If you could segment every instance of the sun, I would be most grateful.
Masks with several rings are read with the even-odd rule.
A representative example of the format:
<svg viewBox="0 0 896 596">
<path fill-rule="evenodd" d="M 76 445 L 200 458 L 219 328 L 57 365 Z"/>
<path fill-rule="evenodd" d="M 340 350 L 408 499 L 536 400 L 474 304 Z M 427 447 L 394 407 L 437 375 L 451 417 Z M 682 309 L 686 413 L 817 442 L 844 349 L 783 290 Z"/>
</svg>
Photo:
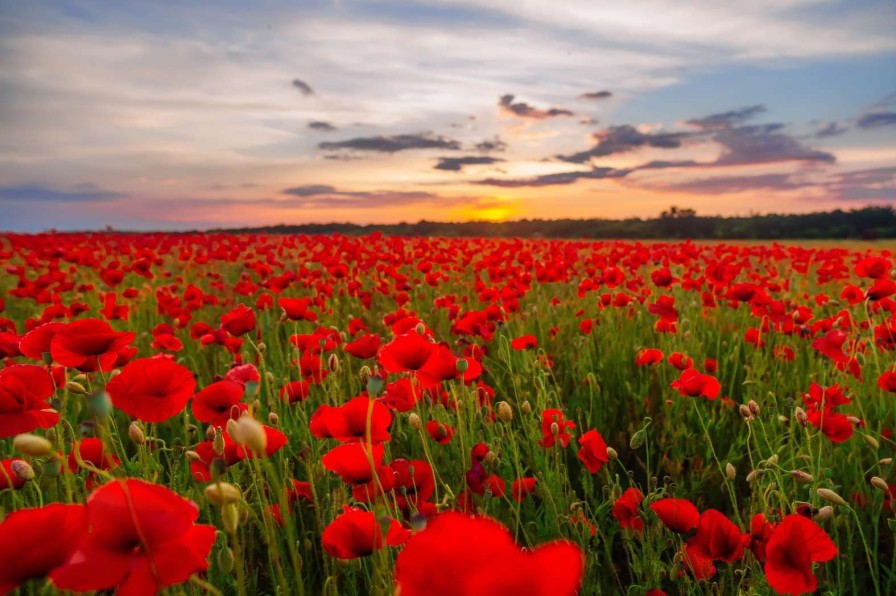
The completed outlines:
<svg viewBox="0 0 896 596">
<path fill-rule="evenodd" d="M 501 196 L 496 196 L 476 204 L 466 205 L 460 210 L 458 214 L 462 219 L 469 220 L 496 222 L 505 221 L 518 214 L 517 204 Z"/>
</svg>

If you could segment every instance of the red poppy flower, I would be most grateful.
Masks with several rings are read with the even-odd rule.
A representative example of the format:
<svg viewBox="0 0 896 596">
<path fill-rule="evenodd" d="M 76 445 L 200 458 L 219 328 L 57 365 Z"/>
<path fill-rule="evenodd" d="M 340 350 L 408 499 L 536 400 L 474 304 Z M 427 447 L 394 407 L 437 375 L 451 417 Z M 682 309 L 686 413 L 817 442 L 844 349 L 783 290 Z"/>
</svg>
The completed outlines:
<svg viewBox="0 0 896 596">
<path fill-rule="evenodd" d="M 698 526 L 700 514 L 696 507 L 688 499 L 674 498 L 664 498 L 651 504 L 650 508 L 657 514 L 664 525 L 671 530 L 678 533 L 686 533 Z"/>
<path fill-rule="evenodd" d="M 46 401 L 55 393 L 55 386 L 52 378 L 45 368 L 34 365 L 13 365 L 0 370 L 0 438 L 9 437 L 29 432 L 37 428 L 50 428 L 59 422 L 59 414 Z"/>
<path fill-rule="evenodd" d="M 643 521 L 639 514 L 639 506 L 643 499 L 642 493 L 636 488 L 629 488 L 615 501 L 612 507 L 612 515 L 619 523 L 621 528 L 628 528 L 639 531 L 642 531 L 644 527 Z"/>
<path fill-rule="evenodd" d="M 577 457 L 583 462 L 590 473 L 594 474 L 598 473 L 602 466 L 610 461 L 605 441 L 597 430 L 589 430 L 578 439 L 578 443 L 582 446 L 578 452 Z"/>
<path fill-rule="evenodd" d="M 14 590 L 26 581 L 44 577 L 67 561 L 87 529 L 85 506 L 80 504 L 70 505 L 55 503 L 40 508 L 22 509 L 10 513 L 0 524 L 0 559 L 4 563 L 0 567 L 0 594 L 5 594 Z"/>
<path fill-rule="evenodd" d="M 375 334 L 366 334 L 348 343 L 344 347 L 345 351 L 357 358 L 362 359 L 366 359 L 373 358 L 377 353 L 381 345 L 381 339 L 379 335 Z"/>
<path fill-rule="evenodd" d="M 766 559 L 766 545 L 774 529 L 775 524 L 769 522 L 763 513 L 757 513 L 751 518 L 749 546 L 757 560 L 761 563 L 764 563 Z"/>
<path fill-rule="evenodd" d="M 239 445 L 238 452 L 242 459 L 252 459 L 258 457 L 269 457 L 288 444 L 288 439 L 287 435 L 277 429 L 264 425 L 260 425 L 265 435 L 264 452 L 256 452 L 246 445 Z"/>
<path fill-rule="evenodd" d="M 121 373 L 108 382 L 106 389 L 114 406 L 130 416 L 145 422 L 162 422 L 183 411 L 195 388 L 195 380 L 192 373 L 186 368 L 167 358 L 145 358 L 133 361 L 122 369 Z"/>
<path fill-rule="evenodd" d="M 307 381 L 292 381 L 283 386 L 280 390 L 280 398 L 290 403 L 305 401 L 310 393 L 310 383 Z"/>
<path fill-rule="evenodd" d="M 878 387 L 887 392 L 896 393 L 896 374 L 892 371 L 885 371 L 878 379 L 877 383 Z"/>
<path fill-rule="evenodd" d="M 441 382 L 461 378 L 468 384 L 478 378 L 482 373 L 482 366 L 476 359 L 459 359 L 444 345 L 437 346 L 429 360 L 417 371 L 416 378 L 424 388 L 430 388 L 438 386 Z"/>
<path fill-rule="evenodd" d="M 238 383 L 228 380 L 223 380 L 211 384 L 194 395 L 191 404 L 192 411 L 197 421 L 217 426 L 225 426 L 230 419 L 238 419 L 242 412 L 248 410 L 248 404 L 241 403 L 245 389 Z"/>
<path fill-rule="evenodd" d="M 377 357 L 380 364 L 387 372 L 394 373 L 420 370 L 435 353 L 438 346 L 425 337 L 413 331 L 396 337 L 381 348 Z"/>
<path fill-rule="evenodd" d="M 668 357 L 668 361 L 672 366 L 681 371 L 688 369 L 693 367 L 693 359 L 683 353 L 675 352 Z"/>
<path fill-rule="evenodd" d="M 681 373 L 680 377 L 669 385 L 678 390 L 681 395 L 693 397 L 703 396 L 710 400 L 714 400 L 721 393 L 721 386 L 718 380 L 714 376 L 700 373 L 695 368 L 689 368 Z"/>
<path fill-rule="evenodd" d="M 244 452 L 238 444 L 225 431 L 222 435 L 224 446 L 223 453 L 219 456 L 214 450 L 213 441 L 205 441 L 198 444 L 193 450 L 197 455 L 199 459 L 191 459 L 190 464 L 191 475 L 198 481 L 207 482 L 211 480 L 211 471 L 210 466 L 215 459 L 222 459 L 227 466 L 236 464 L 243 459 Z"/>
<path fill-rule="evenodd" d="M 521 502 L 534 492 L 537 483 L 537 479 L 533 477 L 526 477 L 515 480 L 512 484 L 512 495 L 515 501 Z"/>
<path fill-rule="evenodd" d="M 816 339 L 812 342 L 811 347 L 817 351 L 823 354 L 835 362 L 839 363 L 848 361 L 848 355 L 844 353 L 843 348 L 849 337 L 848 333 L 837 328 L 826 333 L 823 337 Z"/>
<path fill-rule="evenodd" d="M 526 594 L 532 596 L 572 596 L 578 592 L 584 568 L 584 555 L 578 547 L 567 541 L 549 542 L 524 551 L 515 543 L 509 531 L 496 521 L 487 518 L 473 517 L 454 512 L 445 512 L 429 520 L 425 529 L 411 537 L 397 558 L 395 570 L 396 591 L 405 596 L 454 596 L 460 594 Z"/>
<path fill-rule="evenodd" d="M 395 459 L 389 465 L 393 475 L 392 485 L 396 504 L 400 509 L 407 511 L 412 509 L 417 510 L 434 495 L 435 481 L 431 466 L 424 460 L 415 460 Z"/>
<path fill-rule="evenodd" d="M 812 571 L 812 564 L 830 561 L 837 555 L 837 548 L 822 528 L 812 521 L 800 515 L 792 514 L 786 517 L 773 531 L 765 547 L 766 558 L 764 569 L 768 583 L 779 594 L 798 594 L 814 592 L 817 588 L 817 580 Z"/>
<path fill-rule="evenodd" d="M 455 427 L 435 421 L 428 421 L 426 424 L 426 429 L 432 440 L 443 445 L 450 443 L 454 436 L 455 432 Z"/>
<path fill-rule="evenodd" d="M 45 355 L 50 354 L 51 350 L 50 348 L 52 340 L 58 332 L 66 327 L 66 323 L 56 322 L 50 322 L 36 327 L 24 335 L 18 343 L 18 348 L 22 355 L 35 360 L 45 360 Z"/>
<path fill-rule="evenodd" d="M 856 264 L 855 271 L 856 275 L 860 277 L 875 279 L 885 278 L 889 272 L 892 265 L 891 261 L 883 257 L 865 257 Z"/>
<path fill-rule="evenodd" d="M 313 436 L 320 438 L 333 438 L 342 442 L 354 442 L 364 440 L 370 443 L 377 443 L 390 440 L 388 429 L 392 421 L 392 415 L 388 409 L 378 401 L 361 395 L 352 399 L 342 406 L 334 407 L 324 404 L 320 406 L 310 419 L 309 426 Z"/>
<path fill-rule="evenodd" d="M 321 461 L 325 468 L 340 475 L 345 483 L 356 485 L 365 484 L 371 481 L 380 467 L 384 453 L 385 447 L 383 443 L 372 446 L 366 443 L 357 442 L 341 445 L 331 450 L 322 456 Z"/>
<path fill-rule="evenodd" d="M 200 512 L 196 505 L 164 487 L 135 479 L 118 479 L 103 485 L 89 496 L 86 504 L 87 520 L 90 529 L 67 563 L 53 571 L 50 576 L 54 584 L 61 589 L 82 592 L 115 588 L 122 594 L 153 594 L 166 587 L 184 582 L 193 574 L 208 569 L 207 559 L 216 538 L 215 526 L 194 524 Z"/>
<path fill-rule="evenodd" d="M 256 316 L 254 311 L 250 308 L 242 304 L 240 304 L 230 311 L 221 316 L 221 327 L 231 335 L 236 337 L 244 335 L 255 328 L 256 324 Z"/>
<path fill-rule="evenodd" d="M 661 350 L 654 348 L 646 348 L 640 350 L 636 356 L 635 363 L 638 366 L 653 365 L 661 362 L 664 356 Z"/>
<path fill-rule="evenodd" d="M 309 310 L 311 303 L 311 298 L 297 298 L 279 297 L 277 303 L 281 308 L 288 319 L 295 321 L 303 320 L 313 322 L 317 321 L 317 314 Z"/>
<path fill-rule="evenodd" d="M 533 335 L 525 335 L 516 338 L 511 341 L 511 347 L 515 350 L 534 349 L 538 347 L 538 343 L 537 338 Z"/>
<path fill-rule="evenodd" d="M 552 448 L 558 441 L 563 448 L 567 447 L 572 436 L 566 429 L 575 429 L 575 423 L 571 421 L 564 421 L 562 411 L 555 409 L 548 409 L 543 411 L 542 416 L 542 430 L 543 436 L 539 443 L 546 448 Z M 557 430 L 556 435 L 554 431 L 555 426 Z"/>
<path fill-rule="evenodd" d="M 382 520 L 388 522 L 388 528 L 384 536 L 381 520 L 377 519 L 374 513 L 356 508 L 345 506 L 344 513 L 340 515 L 323 530 L 321 541 L 324 548 L 328 555 L 344 560 L 359 558 L 370 554 L 386 546 L 397 546 L 405 543 L 411 533 L 401 528 L 400 524 L 394 519 Z"/>
<path fill-rule="evenodd" d="M 83 372 L 108 371 L 114 368 L 120 352 L 128 346 L 135 338 L 135 332 L 117 332 L 105 321 L 89 318 L 72 322 L 56 332 L 50 342 L 50 352 L 55 362 L 66 367 L 79 369 Z"/>
<path fill-rule="evenodd" d="M 225 376 L 225 379 L 239 384 L 245 388 L 251 383 L 259 384 L 261 379 L 258 369 L 253 364 L 243 364 L 245 365 L 234 366 L 228 370 Z"/>
<path fill-rule="evenodd" d="M 687 543 L 688 553 L 695 553 L 700 556 L 714 561 L 721 560 L 729 563 L 741 557 L 744 546 L 744 539 L 740 529 L 723 514 L 715 509 L 709 509 L 702 513 L 698 522 L 696 534 L 689 539 Z"/>
</svg>

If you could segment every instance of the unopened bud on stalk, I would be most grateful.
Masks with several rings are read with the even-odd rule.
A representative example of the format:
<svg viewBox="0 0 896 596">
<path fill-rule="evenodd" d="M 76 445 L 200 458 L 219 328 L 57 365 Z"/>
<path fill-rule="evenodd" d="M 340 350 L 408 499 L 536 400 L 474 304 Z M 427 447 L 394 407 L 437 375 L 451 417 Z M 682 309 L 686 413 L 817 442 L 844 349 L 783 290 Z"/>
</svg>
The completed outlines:
<svg viewBox="0 0 896 596">
<path fill-rule="evenodd" d="M 751 399 L 747 404 L 748 408 L 753 415 L 756 416 L 760 415 L 761 410 L 759 405 L 756 401 Z"/>
<path fill-rule="evenodd" d="M 258 342 L 257 344 L 257 348 L 259 352 L 263 354 L 266 352 L 267 348 L 266 344 L 263 342 Z"/>
<path fill-rule="evenodd" d="M 415 330 L 419 335 L 424 335 L 426 330 L 426 329 L 425 325 L 421 322 L 416 325 Z"/>
<path fill-rule="evenodd" d="M 69 381 L 65 384 L 64 388 L 71 393 L 79 395 L 85 395 L 88 393 L 85 387 L 81 384 L 75 381 Z"/>
<path fill-rule="evenodd" d="M 739 413 L 746 421 L 750 421 L 754 419 L 754 417 L 748 406 L 742 403 L 739 407 Z"/>
<path fill-rule="evenodd" d="M 223 525 L 228 533 L 233 534 L 237 531 L 240 521 L 240 515 L 238 505 L 235 503 L 229 503 L 222 506 L 221 514 Z"/>
<path fill-rule="evenodd" d="M 779 462 L 779 458 L 777 454 L 773 454 L 773 455 L 769 457 L 766 461 L 766 465 L 770 467 L 776 466 Z"/>
<path fill-rule="evenodd" d="M 847 506 L 847 503 L 840 495 L 833 491 L 825 488 L 818 488 L 816 492 L 821 499 L 830 503 L 843 506 Z"/>
<path fill-rule="evenodd" d="M 815 521 L 825 521 L 831 518 L 834 511 L 833 507 L 828 505 L 820 508 L 814 517 Z"/>
<path fill-rule="evenodd" d="M 275 412 L 270 412 L 268 415 L 268 424 L 272 426 L 277 426 L 279 421 L 279 417 L 277 413 Z"/>
<path fill-rule="evenodd" d="M 485 458 L 484 459 L 485 463 L 490 465 L 494 463 L 497 459 L 497 454 L 493 451 L 489 450 L 486 454 Z"/>
<path fill-rule="evenodd" d="M 764 471 L 756 469 L 751 471 L 746 477 L 747 482 L 752 482 L 762 477 Z"/>
<path fill-rule="evenodd" d="M 512 421 L 513 417 L 513 412 L 509 404 L 505 401 L 502 401 L 497 404 L 497 417 L 504 422 L 508 422 Z"/>
<path fill-rule="evenodd" d="M 82 384 L 88 380 L 88 376 L 87 375 L 83 373 L 79 373 L 71 378 L 70 381 L 72 381 L 77 383 Z"/>
<path fill-rule="evenodd" d="M 237 502 L 242 498 L 242 494 L 239 488 L 232 484 L 223 482 L 219 482 L 208 485 L 204 490 L 204 495 L 208 501 L 217 506 L 222 506 L 226 504 L 232 504 Z"/>
<path fill-rule="evenodd" d="M 893 463 L 893 458 L 884 458 L 877 462 L 881 465 L 889 465 Z"/>
<path fill-rule="evenodd" d="M 269 371 L 265 371 L 265 378 L 266 382 L 270 385 L 274 385 L 276 381 L 274 374 Z"/>
<path fill-rule="evenodd" d="M 778 421 L 782 423 L 787 423 L 789 422 L 789 418 L 786 416 L 782 415 L 778 415 Z"/>
<path fill-rule="evenodd" d="M 214 431 L 213 446 L 213 450 L 215 454 L 219 456 L 223 456 L 225 449 L 225 442 L 223 438 L 223 432 L 220 427 L 215 427 Z M 235 422 L 232 420 L 228 420 L 228 428 L 230 427 L 230 423 Z"/>
<path fill-rule="evenodd" d="M 218 552 L 217 559 L 218 565 L 222 572 L 229 573 L 233 568 L 235 560 L 233 551 L 228 546 Z"/>
<path fill-rule="evenodd" d="M 607 447 L 606 451 L 609 459 L 614 460 L 618 459 L 618 455 L 617 451 L 613 448 L 611 447 Z"/>
<path fill-rule="evenodd" d="M 371 374 L 371 369 L 366 364 L 360 368 L 358 375 L 360 380 L 362 384 L 366 385 L 369 378 Z"/>
<path fill-rule="evenodd" d="M 863 434 L 863 439 L 866 443 L 868 445 L 873 449 L 879 449 L 879 442 L 873 437 L 867 434 Z"/>
<path fill-rule="evenodd" d="M 217 427 L 209 425 L 206 429 L 205 436 L 207 441 L 214 441 L 216 434 Z"/>
<path fill-rule="evenodd" d="M 197 452 L 192 450 L 189 450 L 185 452 L 186 457 L 192 461 L 201 461 L 201 457 Z"/>
<path fill-rule="evenodd" d="M 146 441 L 145 435 L 143 429 L 137 421 L 133 421 L 129 426 L 128 431 L 128 435 L 132 442 L 138 445 L 143 445 Z"/>
<path fill-rule="evenodd" d="M 630 440 L 630 449 L 637 449 L 641 447 L 644 443 L 646 439 L 646 431 L 642 428 L 633 435 Z"/>
<path fill-rule="evenodd" d="M 734 480 L 736 477 L 736 470 L 734 466 L 728 461 L 725 468 L 725 473 L 728 480 Z"/>
<path fill-rule="evenodd" d="M 805 411 L 801 407 L 797 406 L 794 411 L 794 416 L 797 421 L 800 425 L 805 426 L 808 422 L 808 417 Z"/>
<path fill-rule="evenodd" d="M 409 414 L 408 419 L 409 425 L 413 428 L 417 430 L 422 430 L 422 422 L 418 414 L 413 412 Z"/>
<path fill-rule="evenodd" d="M 336 373 L 340 370 L 340 363 L 338 358 L 335 353 L 331 353 L 328 359 L 328 367 L 331 372 Z"/>
<path fill-rule="evenodd" d="M 803 471 L 799 470 L 794 470 L 790 472 L 792 476 L 798 483 L 807 484 L 813 482 L 814 480 L 813 476 Z"/>
<path fill-rule="evenodd" d="M 14 437 L 13 444 L 15 450 L 24 455 L 28 455 L 34 457 L 40 457 L 48 455 L 53 452 L 53 448 L 52 443 L 46 439 L 37 435 L 31 434 L 21 434 Z"/>
<path fill-rule="evenodd" d="M 875 476 L 870 479 L 870 484 L 876 488 L 880 490 L 888 493 L 890 489 L 886 481 L 879 477 Z"/>
<path fill-rule="evenodd" d="M 556 438 L 559 434 L 559 426 L 557 422 L 552 422 L 550 428 L 551 434 Z"/>
<path fill-rule="evenodd" d="M 27 481 L 34 479 L 35 475 L 34 469 L 32 467 L 29 463 L 23 460 L 15 460 L 10 464 L 10 468 L 13 473 L 13 475 L 22 480 Z"/>
<path fill-rule="evenodd" d="M 263 425 L 249 415 L 243 415 L 239 419 L 234 425 L 236 432 L 230 433 L 232 438 L 238 443 L 246 445 L 253 451 L 257 453 L 264 453 L 267 445 L 267 437 Z"/>
</svg>

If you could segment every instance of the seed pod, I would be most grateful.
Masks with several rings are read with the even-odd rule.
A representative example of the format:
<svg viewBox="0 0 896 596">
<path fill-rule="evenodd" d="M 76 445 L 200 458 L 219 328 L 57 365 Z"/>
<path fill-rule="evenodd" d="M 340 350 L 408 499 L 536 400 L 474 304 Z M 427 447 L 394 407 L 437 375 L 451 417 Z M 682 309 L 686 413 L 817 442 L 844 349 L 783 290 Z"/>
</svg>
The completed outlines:
<svg viewBox="0 0 896 596">
<path fill-rule="evenodd" d="M 239 488 L 233 484 L 222 482 L 209 484 L 204 490 L 204 494 L 207 500 L 213 504 L 219 506 L 236 503 L 242 498 L 242 494 Z"/>
<path fill-rule="evenodd" d="M 424 335 L 426 331 L 426 329 L 425 325 L 421 322 L 416 325 L 415 330 L 419 335 Z"/>
<path fill-rule="evenodd" d="M 417 430 L 421 430 L 423 425 L 421 420 L 418 414 L 413 412 L 409 414 L 408 419 L 409 425 L 413 428 Z"/>
<path fill-rule="evenodd" d="M 466 372 L 469 368 L 469 362 L 463 358 L 459 358 L 456 362 L 456 371 L 462 374 Z"/>
<path fill-rule="evenodd" d="M 847 503 L 840 495 L 833 491 L 825 488 L 818 488 L 816 492 L 821 499 L 830 503 L 843 506 L 847 506 Z"/>
<path fill-rule="evenodd" d="M 888 493 L 890 489 L 886 481 L 881 478 L 877 476 L 875 476 L 870 479 L 870 484 L 876 488 L 880 490 Z"/>
<path fill-rule="evenodd" d="M 16 450 L 24 455 L 35 457 L 42 457 L 48 455 L 53 452 L 53 446 L 51 442 L 44 438 L 33 434 L 21 434 L 16 436 L 13 441 L 13 445 Z"/>
</svg>

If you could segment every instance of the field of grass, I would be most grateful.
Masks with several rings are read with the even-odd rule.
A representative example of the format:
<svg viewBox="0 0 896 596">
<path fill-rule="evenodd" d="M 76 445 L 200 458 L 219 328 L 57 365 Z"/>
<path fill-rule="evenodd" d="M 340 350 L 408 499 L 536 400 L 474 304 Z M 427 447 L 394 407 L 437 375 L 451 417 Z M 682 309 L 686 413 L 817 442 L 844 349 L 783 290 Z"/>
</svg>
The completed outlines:
<svg viewBox="0 0 896 596">
<path fill-rule="evenodd" d="M 614 242 L 544 240 L 109 234 L 0 237 L 0 460 L 0 590 L 30 594 L 117 589 L 121 594 L 396 594 L 651 594 L 896 593 L 894 438 L 896 423 L 896 284 L 891 279 L 892 253 L 882 245 Z"/>
</svg>

